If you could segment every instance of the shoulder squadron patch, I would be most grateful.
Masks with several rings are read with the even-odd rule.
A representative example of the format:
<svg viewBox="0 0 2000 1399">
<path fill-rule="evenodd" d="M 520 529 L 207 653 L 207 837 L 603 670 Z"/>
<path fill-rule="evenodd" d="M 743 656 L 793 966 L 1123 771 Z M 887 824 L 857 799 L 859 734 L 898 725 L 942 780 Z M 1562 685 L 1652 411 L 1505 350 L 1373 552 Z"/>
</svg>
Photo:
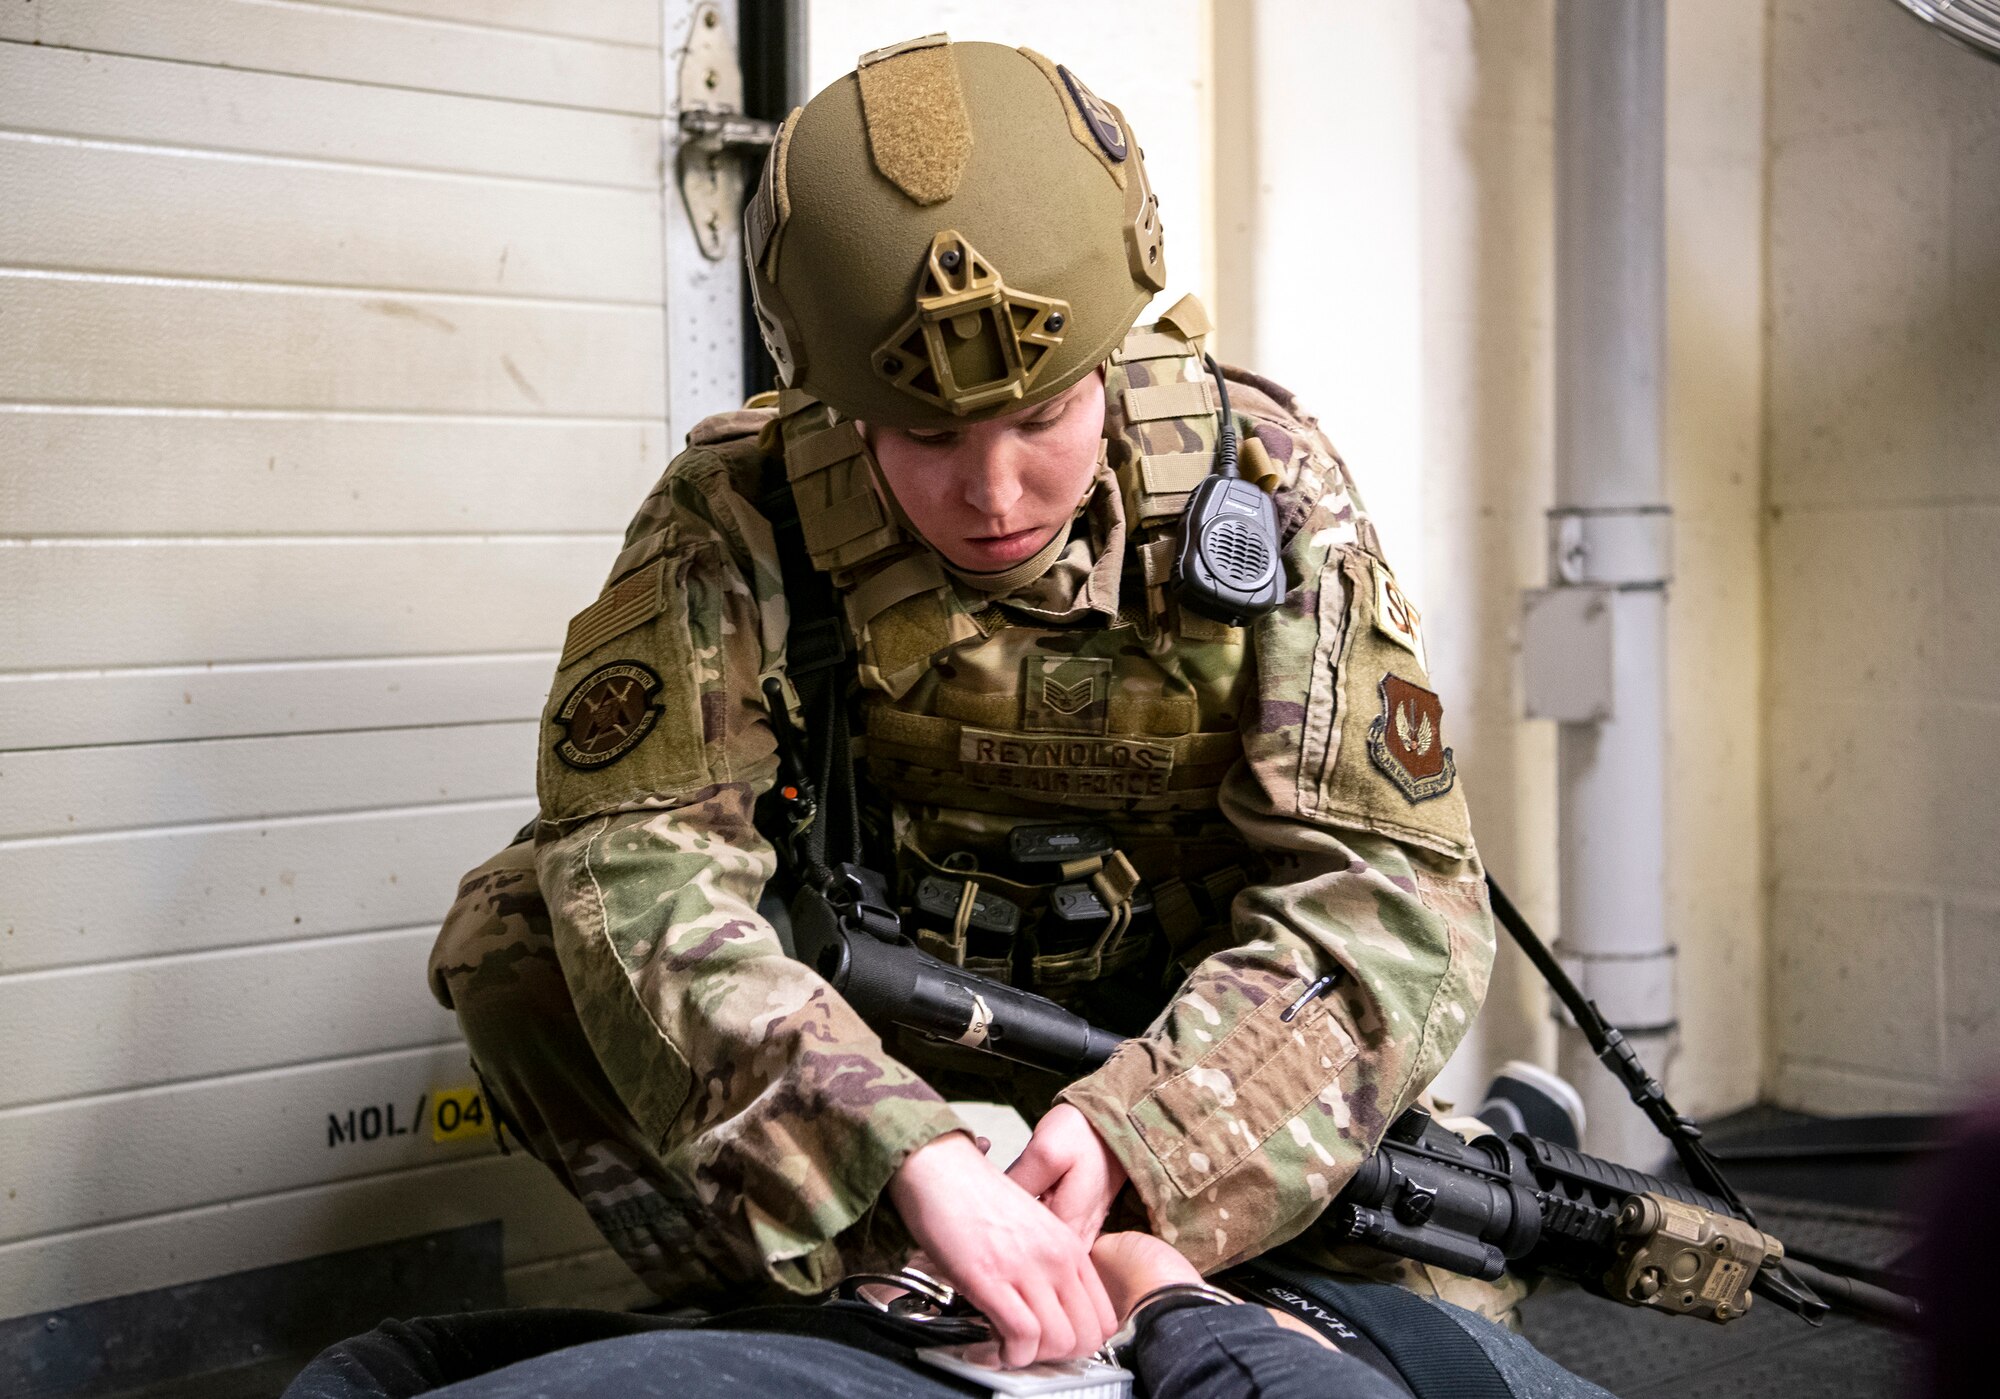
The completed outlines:
<svg viewBox="0 0 2000 1399">
<path fill-rule="evenodd" d="M 1455 779 L 1455 764 L 1451 750 L 1442 741 L 1442 706 L 1437 694 L 1392 674 L 1384 674 L 1378 685 L 1383 707 L 1369 729 L 1367 743 L 1371 762 L 1412 804 L 1440 796 L 1450 791 Z"/>
<path fill-rule="evenodd" d="M 559 759 L 570 768 L 587 771 L 606 767 L 634 749 L 654 727 L 661 713 L 655 698 L 661 687 L 661 677 L 650 667 L 631 661 L 617 661 L 594 669 L 572 688 L 554 715 L 554 723 L 563 730 L 563 736 L 553 747 Z"/>
</svg>

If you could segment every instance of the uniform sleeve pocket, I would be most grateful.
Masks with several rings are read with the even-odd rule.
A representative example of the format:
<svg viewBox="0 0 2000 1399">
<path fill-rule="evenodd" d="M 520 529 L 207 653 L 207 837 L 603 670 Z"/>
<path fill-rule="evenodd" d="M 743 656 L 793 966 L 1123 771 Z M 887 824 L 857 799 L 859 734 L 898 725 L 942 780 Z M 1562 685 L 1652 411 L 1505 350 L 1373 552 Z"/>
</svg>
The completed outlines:
<svg viewBox="0 0 2000 1399">
<path fill-rule="evenodd" d="M 621 884 L 620 874 L 604 870 L 606 841 L 623 838 L 624 825 L 616 818 L 571 834 L 539 849 L 536 868 L 552 909 L 555 949 L 584 1035 L 618 1099 L 650 1141 L 665 1150 L 693 1085 L 691 1069 L 662 1012 L 662 996 L 651 986 L 643 960 L 633 958 L 633 940 L 642 934 L 627 921 L 617 921 L 606 901 L 605 887 Z"/>
<path fill-rule="evenodd" d="M 1328 1086 L 1357 1053 L 1357 1046 L 1321 998 L 1288 1024 L 1281 1017 L 1303 984 L 1274 994 L 1241 1021 L 1197 1063 L 1154 1088 L 1130 1116 L 1134 1126 L 1184 1197 L 1196 1195 L 1239 1163 Z"/>
</svg>

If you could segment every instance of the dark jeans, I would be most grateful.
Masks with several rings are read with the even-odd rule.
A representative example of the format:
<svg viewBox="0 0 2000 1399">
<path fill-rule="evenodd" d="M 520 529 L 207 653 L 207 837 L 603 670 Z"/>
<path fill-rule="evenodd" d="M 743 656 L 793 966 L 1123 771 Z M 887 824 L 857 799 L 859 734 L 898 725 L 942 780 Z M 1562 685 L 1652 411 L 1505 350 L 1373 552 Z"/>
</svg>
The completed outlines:
<svg viewBox="0 0 2000 1399">
<path fill-rule="evenodd" d="M 525 1310 L 392 1322 L 321 1353 L 288 1387 L 283 1399 L 585 1399 L 708 1399 L 712 1396 L 769 1395 L 776 1399 L 940 1399 L 986 1391 L 925 1366 L 914 1348 L 937 1339 L 848 1307 L 760 1309 L 730 1316 L 730 1330 L 663 1322 L 643 1317 L 575 1311 Z M 1145 1392 L 1157 1399 L 1321 1399 L 1405 1399 L 1407 1392 L 1358 1360 L 1279 1327 L 1260 1307 L 1190 1308 L 1164 1315 L 1143 1334 L 1135 1363 Z"/>
<path fill-rule="evenodd" d="M 915 1348 L 955 1341 L 852 1303 L 756 1308 L 697 1322 L 597 1311 L 526 1309 L 392 1322 L 323 1351 L 289 1386 L 282 1399 L 413 1399 L 420 1395 L 475 1399 L 688 1399 L 745 1393 L 792 1399 L 881 1395 L 920 1399 L 985 1392 L 923 1365 Z M 1261 1307 L 1193 1308 L 1171 1312 L 1141 1332 L 1134 1362 L 1142 1395 L 1163 1399 L 1403 1399 L 1412 1394 L 1504 1394 L 1529 1399 L 1610 1399 L 1605 1391 L 1558 1368 L 1520 1337 L 1460 1308 L 1426 1302 L 1381 1284 L 1323 1284 L 1286 1270 L 1289 1277 L 1362 1331 L 1351 1351 L 1333 1352 L 1278 1326 Z M 1407 1333 L 1442 1325 L 1469 1338 L 1489 1368 L 1449 1354 L 1408 1355 Z M 1365 1338 L 1371 1336 L 1409 1372 L 1415 1383 L 1389 1378 L 1358 1356 L 1394 1371 Z"/>
</svg>

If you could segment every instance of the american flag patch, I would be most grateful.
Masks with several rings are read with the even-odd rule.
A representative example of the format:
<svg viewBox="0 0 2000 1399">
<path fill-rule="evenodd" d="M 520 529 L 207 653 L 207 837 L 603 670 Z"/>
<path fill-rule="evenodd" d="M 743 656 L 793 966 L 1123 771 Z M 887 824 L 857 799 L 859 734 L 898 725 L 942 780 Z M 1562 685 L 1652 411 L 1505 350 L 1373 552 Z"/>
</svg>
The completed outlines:
<svg viewBox="0 0 2000 1399">
<path fill-rule="evenodd" d="M 595 602 L 574 617 L 568 628 L 559 667 L 566 667 L 613 639 L 657 616 L 664 604 L 662 587 L 667 559 L 659 558 L 615 584 Z"/>
</svg>

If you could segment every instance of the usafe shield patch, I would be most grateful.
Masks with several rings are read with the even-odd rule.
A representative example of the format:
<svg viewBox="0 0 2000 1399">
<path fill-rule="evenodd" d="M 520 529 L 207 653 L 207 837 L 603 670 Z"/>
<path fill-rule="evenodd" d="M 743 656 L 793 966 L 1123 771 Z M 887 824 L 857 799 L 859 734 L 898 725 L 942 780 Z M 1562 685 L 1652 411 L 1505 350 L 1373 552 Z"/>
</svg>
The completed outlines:
<svg viewBox="0 0 2000 1399">
<path fill-rule="evenodd" d="M 1164 796 L 1173 764 L 1173 749 L 1169 745 L 1124 738 L 1033 736 L 966 728 L 960 734 L 961 775 L 967 782 L 1040 800 L 1058 800 L 1071 797 L 1123 799 Z"/>
<path fill-rule="evenodd" d="M 1414 804 L 1449 792 L 1455 779 L 1455 761 L 1442 739 L 1442 706 L 1437 694 L 1392 674 L 1384 674 L 1378 685 L 1383 707 L 1368 731 L 1368 749 L 1372 764 Z"/>
<path fill-rule="evenodd" d="M 1030 655 L 1022 659 L 1022 726 L 1027 732 L 1103 736 L 1107 730 L 1113 663 L 1109 657 Z"/>
<path fill-rule="evenodd" d="M 645 665 L 631 661 L 617 661 L 594 669 L 573 687 L 553 717 L 564 734 L 553 746 L 558 757 L 569 767 L 586 771 L 606 767 L 634 749 L 653 728 L 661 713 L 655 699 L 661 687 L 660 675 Z"/>
</svg>

